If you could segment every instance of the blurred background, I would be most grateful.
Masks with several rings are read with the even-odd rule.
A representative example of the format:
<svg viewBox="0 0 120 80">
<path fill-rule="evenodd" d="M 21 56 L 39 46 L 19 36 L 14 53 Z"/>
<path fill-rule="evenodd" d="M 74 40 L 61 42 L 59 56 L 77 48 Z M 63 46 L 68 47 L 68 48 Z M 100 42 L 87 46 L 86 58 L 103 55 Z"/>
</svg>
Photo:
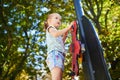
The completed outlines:
<svg viewBox="0 0 120 80">
<path fill-rule="evenodd" d="M 59 13 L 62 17 L 62 22 L 61 29 L 68 26 L 68 24 L 72 21 L 76 20 L 76 16 L 74 7 L 73 2 L 72 0 L 0 0 L 0 80 L 51 80 L 49 68 L 46 65 L 45 61 L 47 54 L 47 50 L 45 38 L 44 23 L 48 14 L 51 13 L 55 12 Z M 87 16 L 93 24 L 97 32 L 103 48 L 104 54 L 104 55 L 112 80 L 120 80 L 120 1 L 118 0 L 82 0 L 82 5 L 84 12 L 85 16 Z M 68 51 L 65 62 L 65 70 L 63 76 L 63 80 L 70 80 L 71 78 L 69 74 L 71 70 L 71 55 L 69 52 L 69 46 L 71 42 L 71 35 L 69 34 L 68 38 L 67 38 L 65 46 Z M 84 75 L 82 71 L 82 67 L 80 63 L 80 69 L 79 80 L 84 80 Z"/>
</svg>

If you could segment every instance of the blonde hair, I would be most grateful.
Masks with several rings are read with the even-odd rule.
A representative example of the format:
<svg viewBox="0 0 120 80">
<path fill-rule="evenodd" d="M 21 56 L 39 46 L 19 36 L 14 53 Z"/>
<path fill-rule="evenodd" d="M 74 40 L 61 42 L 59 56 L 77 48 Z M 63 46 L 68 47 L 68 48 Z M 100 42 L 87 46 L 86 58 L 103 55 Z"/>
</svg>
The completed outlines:
<svg viewBox="0 0 120 80">
<path fill-rule="evenodd" d="M 44 23 L 44 29 L 46 30 L 49 25 L 48 24 L 48 19 L 51 19 L 49 18 L 54 17 L 52 16 L 59 13 L 51 13 L 51 15 L 50 13 Z"/>
</svg>

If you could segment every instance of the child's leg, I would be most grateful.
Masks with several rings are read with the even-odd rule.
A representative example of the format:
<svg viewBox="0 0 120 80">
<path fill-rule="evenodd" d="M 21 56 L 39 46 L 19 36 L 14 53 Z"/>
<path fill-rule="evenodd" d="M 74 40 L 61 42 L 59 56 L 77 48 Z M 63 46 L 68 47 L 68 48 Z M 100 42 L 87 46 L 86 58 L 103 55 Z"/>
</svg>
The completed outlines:
<svg viewBox="0 0 120 80">
<path fill-rule="evenodd" d="M 52 80 L 62 80 L 62 72 L 61 68 L 57 67 L 54 67 L 51 71 L 52 76 Z"/>
<path fill-rule="evenodd" d="M 62 55 L 63 54 L 57 51 L 53 50 L 52 52 L 51 50 L 51 54 L 50 52 L 46 60 L 48 66 L 51 72 L 52 76 L 52 80 L 62 80 L 62 73 L 64 69 L 64 56 Z"/>
</svg>

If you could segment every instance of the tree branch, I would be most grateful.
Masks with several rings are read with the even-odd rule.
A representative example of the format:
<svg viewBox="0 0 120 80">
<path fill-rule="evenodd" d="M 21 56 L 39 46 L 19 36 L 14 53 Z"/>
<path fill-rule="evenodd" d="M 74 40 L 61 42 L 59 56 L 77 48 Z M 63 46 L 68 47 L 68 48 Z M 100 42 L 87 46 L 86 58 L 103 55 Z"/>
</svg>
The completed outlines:
<svg viewBox="0 0 120 80">
<path fill-rule="evenodd" d="M 107 31 L 107 26 L 108 14 L 110 11 L 110 10 L 114 4 L 111 4 L 109 8 L 107 10 L 105 14 L 105 27 Z"/>
<path fill-rule="evenodd" d="M 94 11 L 93 5 L 91 0 L 87 0 L 90 5 L 91 6 L 88 6 L 89 9 L 93 16 L 94 17 L 96 17 L 96 15 Z"/>
</svg>

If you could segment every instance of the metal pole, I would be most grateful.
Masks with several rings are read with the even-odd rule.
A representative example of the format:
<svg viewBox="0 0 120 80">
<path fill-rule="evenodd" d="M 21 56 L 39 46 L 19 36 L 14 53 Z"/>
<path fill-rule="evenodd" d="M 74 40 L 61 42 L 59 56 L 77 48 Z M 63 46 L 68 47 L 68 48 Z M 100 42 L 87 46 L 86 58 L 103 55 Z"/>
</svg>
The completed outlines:
<svg viewBox="0 0 120 80">
<path fill-rule="evenodd" d="M 83 29 L 82 18 L 84 14 L 83 11 L 81 4 L 81 0 L 73 0 L 75 8 L 75 10 L 77 17 L 78 22 L 79 30 L 80 39 L 82 44 L 85 44 L 85 52 L 83 54 L 83 65 L 82 63 L 83 67 L 83 71 L 85 76 L 85 80 L 95 80 L 94 77 L 94 72 L 92 68 L 90 57 L 88 53 L 90 52 L 88 51 L 86 42 L 85 37 L 84 30 Z"/>
</svg>

